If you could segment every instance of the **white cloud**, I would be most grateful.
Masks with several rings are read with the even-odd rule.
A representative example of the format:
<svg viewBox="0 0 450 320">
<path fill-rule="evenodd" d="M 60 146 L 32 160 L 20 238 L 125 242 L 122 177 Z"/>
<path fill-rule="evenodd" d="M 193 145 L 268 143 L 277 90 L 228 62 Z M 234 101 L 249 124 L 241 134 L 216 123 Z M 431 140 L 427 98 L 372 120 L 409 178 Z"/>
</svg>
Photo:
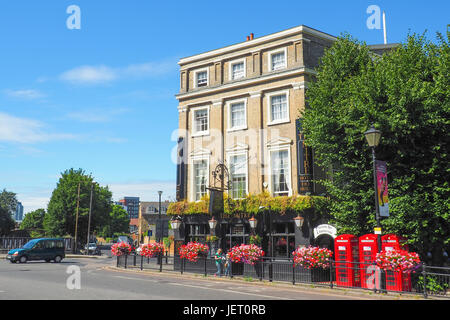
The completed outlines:
<svg viewBox="0 0 450 320">
<path fill-rule="evenodd" d="M 76 137 L 71 134 L 53 133 L 49 133 L 44 130 L 45 124 L 36 120 L 16 117 L 0 112 L 0 141 L 22 143 L 29 143 L 44 142 L 54 140 L 62 140 L 75 139 Z"/>
<path fill-rule="evenodd" d="M 112 81 L 116 79 L 118 75 L 115 70 L 109 67 L 105 66 L 81 66 L 67 71 L 61 74 L 60 78 L 64 81 L 76 84 L 98 84 Z"/>
<path fill-rule="evenodd" d="M 103 65 L 97 66 L 91 66 L 87 65 L 74 68 L 65 72 L 60 75 L 60 79 L 73 84 L 92 85 L 111 83 L 111 82 L 122 79 L 137 78 L 162 76 L 176 70 L 177 64 L 175 59 L 167 59 L 167 60 L 156 62 L 150 62 L 139 64 L 133 64 L 123 67 L 116 67 L 116 68 Z"/>
<path fill-rule="evenodd" d="M 31 89 L 17 90 L 6 89 L 5 91 L 4 89 L 4 93 L 10 97 L 16 98 L 29 100 L 33 100 L 42 98 L 46 97 L 46 95 L 38 90 Z"/>
</svg>

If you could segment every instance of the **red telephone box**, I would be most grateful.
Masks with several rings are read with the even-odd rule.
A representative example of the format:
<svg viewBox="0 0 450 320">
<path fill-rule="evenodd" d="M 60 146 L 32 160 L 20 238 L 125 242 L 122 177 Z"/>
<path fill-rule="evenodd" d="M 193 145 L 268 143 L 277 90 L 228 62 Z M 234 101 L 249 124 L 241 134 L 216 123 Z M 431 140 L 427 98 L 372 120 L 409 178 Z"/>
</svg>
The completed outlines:
<svg viewBox="0 0 450 320">
<path fill-rule="evenodd" d="M 386 270 L 386 289 L 396 291 L 411 291 L 411 276 L 410 272 L 394 271 Z M 382 250 L 386 251 L 397 250 L 395 251 L 403 250 L 407 251 L 409 250 L 408 246 L 404 242 L 406 241 L 403 237 L 392 234 L 387 234 L 382 237 Z"/>
<path fill-rule="evenodd" d="M 370 283 L 373 276 L 374 269 L 373 265 L 376 259 L 376 255 L 378 252 L 378 235 L 374 234 L 367 234 L 359 237 L 359 251 L 360 263 L 361 285 L 362 288 L 368 288 L 372 289 Z M 375 279 L 378 281 L 380 279 Z"/>
<path fill-rule="evenodd" d="M 335 238 L 335 249 L 336 271 L 336 284 L 338 285 L 352 287 L 360 287 L 360 282 L 358 266 L 359 259 L 358 240 L 354 235 L 348 234 L 343 234 Z"/>
</svg>

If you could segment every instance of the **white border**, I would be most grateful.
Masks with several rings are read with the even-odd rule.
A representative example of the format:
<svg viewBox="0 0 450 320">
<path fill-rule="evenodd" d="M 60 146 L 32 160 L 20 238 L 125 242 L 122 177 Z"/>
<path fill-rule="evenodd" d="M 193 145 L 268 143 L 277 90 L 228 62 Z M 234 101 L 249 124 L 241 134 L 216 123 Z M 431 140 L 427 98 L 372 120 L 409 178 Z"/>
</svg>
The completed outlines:
<svg viewBox="0 0 450 320">
<path fill-rule="evenodd" d="M 268 72 L 274 71 L 278 71 L 283 70 L 287 68 L 287 63 L 288 59 L 287 52 L 287 47 L 283 47 L 285 48 L 281 48 L 273 50 L 268 52 Z M 282 52 L 284 53 L 285 62 L 284 60 L 284 66 L 281 68 L 276 69 L 272 69 L 272 56 L 275 54 L 279 53 Z"/>
<path fill-rule="evenodd" d="M 193 71 L 194 75 L 193 87 L 196 88 L 204 88 L 209 86 L 209 67 L 204 68 L 198 69 Z M 197 74 L 201 72 L 205 72 L 206 71 L 207 73 L 207 81 L 206 86 L 202 86 L 200 87 L 197 86 Z"/>
<path fill-rule="evenodd" d="M 233 60 L 229 62 L 229 68 L 228 66 L 229 74 L 229 81 L 239 80 L 242 79 L 246 78 L 247 74 L 246 65 L 246 59 L 244 56 L 244 58 Z M 244 65 L 244 73 L 243 77 L 237 78 L 238 79 L 233 79 L 232 68 L 232 66 L 239 63 L 243 63 Z"/>
<path fill-rule="evenodd" d="M 245 98 L 241 99 L 231 100 L 226 102 L 228 118 L 228 127 L 227 132 L 231 132 L 240 130 L 244 130 L 248 128 L 247 121 L 247 98 Z M 243 102 L 244 104 L 244 110 L 245 122 L 243 126 L 237 127 L 231 127 L 232 124 L 231 119 L 231 105 L 234 104 L 241 103 Z"/>
<path fill-rule="evenodd" d="M 190 110 L 192 114 L 192 118 L 191 122 L 192 132 L 191 137 L 205 136 L 210 134 L 210 105 L 206 105 L 208 106 L 204 106 L 192 107 Z M 204 110 L 205 108 L 207 111 L 207 127 L 208 127 L 206 131 L 201 131 L 197 132 L 196 130 L 195 117 L 195 112 L 200 110 Z"/>
<path fill-rule="evenodd" d="M 267 124 L 268 126 L 273 125 L 285 123 L 289 123 L 290 121 L 290 90 L 289 89 L 285 90 L 267 93 L 265 96 L 267 97 L 267 108 L 268 114 L 267 118 L 268 120 Z M 284 95 L 282 94 L 286 94 L 287 110 L 287 119 L 285 119 L 274 121 L 272 119 L 272 112 L 271 97 L 280 95 Z"/>
<path fill-rule="evenodd" d="M 209 179 L 210 161 L 210 156 L 208 155 L 200 155 L 198 156 L 191 156 L 190 162 L 191 166 L 190 183 L 191 188 L 190 193 L 191 202 L 197 202 L 201 201 L 201 199 L 197 200 L 195 200 L 195 184 L 194 180 L 195 180 L 194 174 L 195 172 L 194 167 L 194 163 L 197 161 L 206 160 L 207 162 L 207 167 L 206 186 L 208 187 L 209 183 Z M 209 190 L 207 189 L 206 190 L 206 194 L 209 194 Z"/>
<path fill-rule="evenodd" d="M 235 150 L 229 149 L 227 149 L 227 159 L 229 164 L 231 165 L 231 157 L 234 156 L 240 156 L 244 155 L 246 160 L 246 168 L 245 172 L 246 176 L 245 175 L 246 181 L 246 187 L 245 185 L 246 190 L 245 191 L 247 196 L 249 193 L 249 164 L 248 147 L 244 150 L 237 148 Z M 232 190 L 229 190 L 228 193 L 229 197 L 233 199 L 232 196 Z M 230 170 L 230 177 L 232 180 L 231 173 L 231 167 Z M 243 199 L 241 198 L 235 198 L 238 199 Z"/>
<path fill-rule="evenodd" d="M 274 194 L 273 187 L 272 163 L 272 153 L 275 152 L 288 150 L 289 169 L 289 175 L 287 175 L 287 176 L 288 196 L 292 196 L 292 168 L 291 153 L 291 149 L 290 145 L 282 144 L 278 145 L 276 145 L 268 147 L 269 159 L 269 165 L 268 163 L 269 171 L 269 190 L 272 196 L 279 196 Z"/>
</svg>

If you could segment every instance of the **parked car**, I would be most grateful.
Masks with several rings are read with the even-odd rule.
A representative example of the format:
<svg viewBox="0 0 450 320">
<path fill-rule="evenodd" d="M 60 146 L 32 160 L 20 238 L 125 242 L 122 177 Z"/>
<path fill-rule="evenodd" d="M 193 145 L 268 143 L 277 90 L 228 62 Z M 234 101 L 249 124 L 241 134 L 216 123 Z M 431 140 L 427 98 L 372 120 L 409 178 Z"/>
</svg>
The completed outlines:
<svg viewBox="0 0 450 320">
<path fill-rule="evenodd" d="M 88 250 L 88 254 L 99 255 L 100 255 L 100 250 L 98 248 L 96 243 L 95 242 L 91 242 L 91 244 L 90 242 L 88 246 L 89 247 L 85 246 L 85 250 Z"/>
<path fill-rule="evenodd" d="M 25 263 L 32 260 L 44 260 L 49 263 L 52 260 L 57 263 L 61 262 L 65 257 L 65 249 L 64 240 L 60 238 L 40 238 L 28 241 L 22 248 L 13 249 L 9 251 L 6 257 L 11 263 Z"/>
</svg>

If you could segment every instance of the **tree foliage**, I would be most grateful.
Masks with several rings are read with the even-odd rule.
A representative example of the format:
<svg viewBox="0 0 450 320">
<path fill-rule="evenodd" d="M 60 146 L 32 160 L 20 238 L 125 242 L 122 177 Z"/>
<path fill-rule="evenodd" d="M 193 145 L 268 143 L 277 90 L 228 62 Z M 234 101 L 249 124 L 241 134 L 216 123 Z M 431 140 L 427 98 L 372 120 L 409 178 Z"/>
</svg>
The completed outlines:
<svg viewBox="0 0 450 320">
<path fill-rule="evenodd" d="M 4 189 L 0 193 L 0 236 L 8 234 L 14 227 L 15 223 L 12 217 L 13 214 L 16 210 L 17 204 L 16 193 L 10 192 Z"/>
<path fill-rule="evenodd" d="M 383 232 L 393 232 L 407 237 L 409 244 L 423 256 L 432 251 L 434 258 L 442 257 L 442 249 L 450 251 L 449 186 L 450 176 L 448 148 L 449 136 L 450 82 L 450 67 L 449 32 L 445 38 L 439 34 L 437 43 L 430 42 L 424 36 L 410 35 L 402 45 L 381 57 L 371 53 L 368 47 L 347 35 L 341 36 L 325 54 L 318 69 L 317 79 L 311 86 L 307 93 L 308 106 L 303 113 L 303 127 L 307 144 L 314 149 L 317 162 L 324 168 L 330 169 L 330 178 L 323 182 L 332 201 L 330 208 L 332 219 L 340 232 L 360 235 L 373 232 L 375 224 L 374 191 L 371 152 L 365 140 L 364 133 L 372 124 L 383 133 L 380 144 L 376 149 L 377 158 L 388 163 L 389 199 L 390 217 L 382 220 Z"/>
<path fill-rule="evenodd" d="M 15 224 L 8 211 L 4 208 L 0 206 L 0 236 L 6 235 L 13 229 Z"/>
<path fill-rule="evenodd" d="M 20 229 L 29 231 L 31 236 L 34 238 L 39 237 L 41 237 L 45 235 L 44 228 L 44 224 L 45 209 L 38 209 L 33 211 L 26 214 L 21 224 L 20 225 Z"/>
<path fill-rule="evenodd" d="M 13 215 L 16 211 L 16 210 L 18 203 L 16 196 L 16 193 L 5 190 L 7 189 L 2 189 L 4 190 L 0 192 L 0 206 L 7 210 L 10 215 Z"/>
<path fill-rule="evenodd" d="M 120 205 L 112 205 L 112 210 L 110 211 L 107 223 L 101 229 L 99 233 L 100 237 L 107 238 L 112 237 L 117 234 L 128 233 L 130 220 L 129 216 L 126 210 Z"/>
<path fill-rule="evenodd" d="M 91 186 L 93 186 L 93 194 L 91 220 L 90 228 L 91 233 L 100 231 L 109 221 L 109 214 L 111 211 L 112 194 L 107 187 L 102 187 L 95 183 L 92 176 L 85 174 L 84 170 L 80 169 L 76 170 L 70 169 L 62 173 L 56 187 L 52 193 L 44 220 L 44 228 L 49 236 L 75 236 L 76 213 L 77 203 L 78 184 L 80 187 L 80 191 L 78 215 L 77 236 L 78 241 L 82 243 L 87 240 L 87 236 L 88 220 L 90 204 Z"/>
</svg>

